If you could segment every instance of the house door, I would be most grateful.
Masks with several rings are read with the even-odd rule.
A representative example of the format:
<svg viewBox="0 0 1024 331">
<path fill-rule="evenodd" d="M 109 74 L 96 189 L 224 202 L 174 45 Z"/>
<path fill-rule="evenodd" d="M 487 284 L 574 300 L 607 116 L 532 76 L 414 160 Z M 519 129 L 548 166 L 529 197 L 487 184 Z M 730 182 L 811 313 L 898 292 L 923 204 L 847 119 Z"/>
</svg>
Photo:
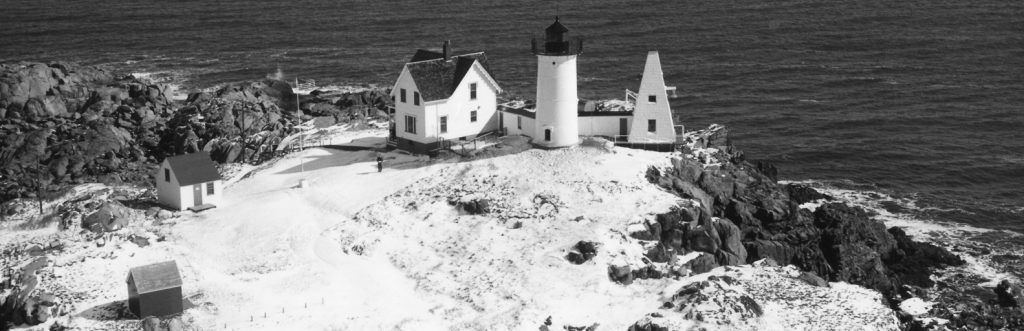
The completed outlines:
<svg viewBox="0 0 1024 331">
<path fill-rule="evenodd" d="M 619 121 L 619 135 L 624 135 L 622 136 L 628 135 L 627 119 L 625 118 L 620 118 Z"/>
<path fill-rule="evenodd" d="M 202 189 L 201 184 L 195 184 L 197 185 L 193 185 L 193 189 L 194 203 L 195 206 L 199 206 L 203 204 L 202 199 Z"/>
</svg>

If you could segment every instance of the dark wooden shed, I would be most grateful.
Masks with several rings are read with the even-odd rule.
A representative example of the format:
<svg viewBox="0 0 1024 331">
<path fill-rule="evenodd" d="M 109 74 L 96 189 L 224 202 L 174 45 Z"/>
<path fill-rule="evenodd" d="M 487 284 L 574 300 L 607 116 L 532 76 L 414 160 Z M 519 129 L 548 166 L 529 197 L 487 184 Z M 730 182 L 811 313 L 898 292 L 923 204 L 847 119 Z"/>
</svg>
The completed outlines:
<svg viewBox="0 0 1024 331">
<path fill-rule="evenodd" d="M 182 282 L 176 262 L 172 260 L 153 264 L 135 267 L 130 270 L 126 281 L 129 295 L 128 302 L 129 310 L 141 319 L 148 316 L 164 316 L 176 314 L 183 312 Z"/>
</svg>

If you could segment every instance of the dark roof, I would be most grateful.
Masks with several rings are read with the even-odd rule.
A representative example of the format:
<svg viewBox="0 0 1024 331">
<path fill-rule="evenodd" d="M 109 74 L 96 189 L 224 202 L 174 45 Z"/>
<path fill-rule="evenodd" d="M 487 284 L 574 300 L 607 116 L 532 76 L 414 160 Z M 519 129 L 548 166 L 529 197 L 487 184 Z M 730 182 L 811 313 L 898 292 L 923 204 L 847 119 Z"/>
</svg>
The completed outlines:
<svg viewBox="0 0 1024 331">
<path fill-rule="evenodd" d="M 409 62 L 418 62 L 427 60 L 431 60 L 443 58 L 443 53 L 426 50 L 421 49 L 417 51 Z"/>
<path fill-rule="evenodd" d="M 513 114 L 530 118 L 535 118 L 536 114 L 535 111 L 530 111 L 524 108 L 519 108 L 503 106 L 499 106 L 500 111 Z"/>
<path fill-rule="evenodd" d="M 580 117 L 589 117 L 610 116 L 632 116 L 634 111 L 578 111 L 577 116 Z"/>
<path fill-rule="evenodd" d="M 221 178 L 214 163 L 207 152 L 203 151 L 194 153 L 170 157 L 166 159 L 169 165 L 181 186 L 190 185 L 218 180 L 222 179 Z"/>
<path fill-rule="evenodd" d="M 446 99 L 451 95 L 471 68 L 474 61 L 479 61 L 491 79 L 495 79 L 491 73 L 484 52 L 473 53 L 453 56 L 449 59 L 440 58 L 408 63 L 407 66 L 411 75 L 417 86 L 424 101 L 432 101 Z M 416 53 L 422 52 L 430 52 L 421 50 Z"/>
<path fill-rule="evenodd" d="M 138 294 L 154 292 L 175 287 L 180 287 L 182 283 L 179 271 L 175 261 L 171 260 L 142 266 L 135 267 L 130 269 L 129 274 L 128 281 L 133 282 Z"/>
<path fill-rule="evenodd" d="M 545 29 L 546 32 L 557 32 L 562 33 L 570 31 L 565 27 L 565 26 L 560 23 L 558 17 L 556 17 L 555 22 Z"/>
</svg>

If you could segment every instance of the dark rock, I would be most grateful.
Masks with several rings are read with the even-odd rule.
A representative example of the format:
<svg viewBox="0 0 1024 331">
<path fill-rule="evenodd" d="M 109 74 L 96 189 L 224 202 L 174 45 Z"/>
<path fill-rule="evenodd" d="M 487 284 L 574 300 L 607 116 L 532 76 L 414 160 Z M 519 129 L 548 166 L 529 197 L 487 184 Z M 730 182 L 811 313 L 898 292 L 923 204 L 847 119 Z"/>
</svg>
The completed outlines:
<svg viewBox="0 0 1024 331">
<path fill-rule="evenodd" d="M 994 290 L 997 296 L 999 304 L 1006 307 L 1024 307 L 1024 289 L 1017 285 L 1011 283 L 1007 280 L 1002 280 Z"/>
<path fill-rule="evenodd" d="M 462 209 L 468 213 L 474 215 L 486 214 L 490 212 L 490 204 L 489 200 L 482 198 L 473 199 L 459 203 Z"/>
<path fill-rule="evenodd" d="M 808 186 L 797 184 L 787 184 L 785 188 L 791 200 L 797 204 L 801 204 L 814 201 L 821 200 L 831 201 L 833 198 L 827 195 L 823 194 Z"/>
<path fill-rule="evenodd" d="M 817 275 L 813 273 L 804 271 L 796 278 L 801 280 L 813 286 L 822 287 L 830 287 L 829 283 Z"/>
<path fill-rule="evenodd" d="M 585 241 L 580 241 L 575 244 L 566 257 L 571 262 L 575 264 L 581 264 L 588 261 L 597 255 L 597 251 L 599 244 L 595 242 Z"/>
<path fill-rule="evenodd" d="M 116 202 L 106 202 L 99 209 L 82 220 L 82 227 L 97 233 L 110 232 L 119 230 L 128 224 L 129 217 L 129 213 L 127 208 Z"/>
<path fill-rule="evenodd" d="M 609 276 L 612 281 L 625 285 L 631 284 L 633 280 L 633 275 L 631 269 L 628 265 L 609 265 Z"/>
<path fill-rule="evenodd" d="M 746 263 L 747 259 L 747 252 L 741 241 L 741 234 L 740 230 L 737 226 L 727 219 L 719 219 L 714 222 L 714 227 L 721 241 L 721 249 L 735 256 L 739 263 L 724 263 L 720 260 L 718 264 L 725 265 L 733 265 Z"/>
<path fill-rule="evenodd" d="M 691 271 L 697 274 L 704 273 L 709 271 L 719 266 L 716 257 L 712 254 L 701 254 L 700 256 L 691 260 L 684 264 L 684 266 L 688 267 Z"/>
<path fill-rule="evenodd" d="M 932 270 L 945 266 L 957 266 L 966 263 L 961 258 L 954 254 L 933 244 L 913 241 L 902 229 L 894 227 L 887 230 L 896 243 L 896 248 L 885 260 L 894 275 L 903 283 L 927 288 L 932 286 L 933 282 L 929 276 Z"/>
</svg>

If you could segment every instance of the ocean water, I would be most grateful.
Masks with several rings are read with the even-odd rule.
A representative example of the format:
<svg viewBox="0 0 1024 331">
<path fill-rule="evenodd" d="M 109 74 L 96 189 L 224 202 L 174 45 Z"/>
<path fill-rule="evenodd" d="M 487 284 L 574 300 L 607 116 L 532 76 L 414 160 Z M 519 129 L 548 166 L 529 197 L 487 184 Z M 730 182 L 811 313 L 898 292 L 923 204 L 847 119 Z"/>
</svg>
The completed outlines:
<svg viewBox="0 0 1024 331">
<path fill-rule="evenodd" d="M 0 0 L 0 62 L 63 60 L 89 64 L 106 64 L 182 84 L 187 89 L 202 89 L 229 82 L 262 78 L 280 68 L 286 78 L 315 79 L 319 85 L 391 84 L 416 48 L 438 47 L 444 39 L 451 40 L 456 51 L 487 50 L 496 78 L 511 93 L 532 98 L 536 61 L 529 51 L 530 39 L 539 35 L 557 13 L 575 36 L 583 37 L 585 53 L 579 58 L 580 94 L 583 98 L 622 98 L 624 88 L 637 89 L 647 50 L 659 50 L 667 83 L 679 87 L 679 97 L 671 101 L 677 116 L 690 130 L 716 123 L 728 125 L 734 142 L 752 159 L 773 159 L 785 179 L 810 182 L 829 189 L 862 191 L 885 211 L 940 223 L 953 222 L 988 228 L 1024 232 L 1024 0 L 952 0 L 765 1 L 761 0 L 535 1 L 302 0 L 292 1 L 110 1 Z"/>
</svg>

